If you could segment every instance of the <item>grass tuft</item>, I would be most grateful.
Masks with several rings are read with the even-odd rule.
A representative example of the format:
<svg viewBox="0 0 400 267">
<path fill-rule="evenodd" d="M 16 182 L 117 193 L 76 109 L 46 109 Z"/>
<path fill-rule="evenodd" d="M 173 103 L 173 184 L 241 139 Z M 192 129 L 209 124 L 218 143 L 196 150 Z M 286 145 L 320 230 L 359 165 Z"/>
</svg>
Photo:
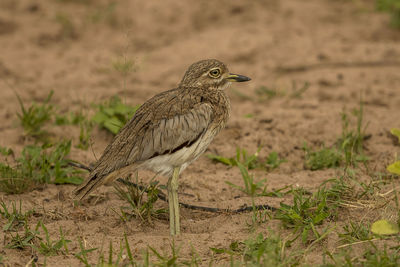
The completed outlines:
<svg viewBox="0 0 400 267">
<path fill-rule="evenodd" d="M 335 148 L 329 148 L 323 147 L 319 150 L 315 151 L 311 151 L 311 149 L 306 145 L 308 144 L 304 144 L 303 149 L 306 153 L 305 158 L 305 166 L 307 169 L 314 170 L 318 170 L 328 168 L 332 168 L 340 166 L 340 162 L 341 163 L 343 158 L 341 153 Z"/>
<path fill-rule="evenodd" d="M 33 103 L 29 108 L 25 107 L 19 95 L 17 93 L 17 97 L 20 105 L 21 111 L 17 115 L 23 128 L 26 135 L 35 137 L 39 137 L 47 133 L 42 128 L 46 122 L 48 122 L 51 120 L 53 108 L 53 105 L 49 104 L 54 92 L 52 90 L 42 104 Z"/>
<path fill-rule="evenodd" d="M 352 114 L 356 122 L 354 128 L 351 128 L 352 122 L 348 113 L 344 112 L 341 114 L 342 122 L 342 131 L 341 135 L 332 147 L 323 147 L 319 150 L 313 151 L 304 143 L 303 148 L 305 152 L 305 168 L 312 170 L 318 170 L 328 168 L 334 168 L 343 165 L 346 170 L 350 167 L 356 167 L 358 162 L 366 163 L 369 160 L 364 153 L 364 140 L 366 137 L 365 130 L 368 125 L 364 125 L 363 103 L 360 100 L 360 105 L 358 109 L 353 110 Z"/>
<path fill-rule="evenodd" d="M 40 240 L 39 245 L 37 248 L 38 252 L 46 256 L 53 256 L 62 253 L 64 254 L 69 252 L 67 244 L 71 242 L 70 240 L 66 240 L 62 231 L 61 225 L 60 228 L 60 239 L 58 240 L 51 240 L 50 237 L 47 227 L 42 223 L 44 222 L 39 222 L 40 225 L 45 235 L 45 236 L 44 240 Z M 64 248 L 65 252 L 62 251 L 62 248 Z"/>
<path fill-rule="evenodd" d="M 129 206 L 120 207 L 120 218 L 125 222 L 129 221 L 132 218 L 139 218 L 143 222 L 152 223 L 152 217 L 156 217 L 161 214 L 166 213 L 166 209 L 155 209 L 154 204 L 158 199 L 158 195 L 159 191 L 158 186 L 158 181 L 154 181 L 146 185 L 135 187 L 127 185 L 120 186 L 116 185 L 115 188 L 119 197 L 127 202 Z M 138 178 L 136 174 L 136 184 L 138 184 Z M 147 198 L 145 198 L 145 193 L 147 193 Z"/>
<path fill-rule="evenodd" d="M 297 258 L 295 255 L 287 253 L 286 248 L 290 246 L 290 241 L 282 240 L 280 236 L 275 235 L 270 232 L 269 237 L 264 237 L 262 233 L 243 241 L 233 241 L 227 249 L 221 248 L 209 248 L 215 254 L 227 254 L 231 256 L 230 265 L 233 266 L 291 266 L 296 263 Z M 240 256 L 240 260 L 236 259 Z"/>
<path fill-rule="evenodd" d="M 23 149 L 21 157 L 16 159 L 17 165 L 14 167 L 1 163 L 0 164 L 0 174 L 2 178 L 0 180 L 0 190 L 10 194 L 17 194 L 25 192 L 30 189 L 36 184 L 52 183 L 57 184 L 78 184 L 82 183 L 83 179 L 81 176 L 82 171 L 69 166 L 69 161 L 67 158 L 71 148 L 71 141 L 64 141 L 55 145 L 49 145 L 35 146 L 33 145 L 27 146 Z"/>
<path fill-rule="evenodd" d="M 118 96 L 115 96 L 107 102 L 103 104 L 98 105 L 98 111 L 91 120 L 97 123 L 101 127 L 109 131 L 114 135 L 118 133 L 119 131 L 128 121 L 135 113 L 139 106 L 131 106 L 124 104 Z"/>
<path fill-rule="evenodd" d="M 216 162 L 222 163 L 229 166 L 238 166 L 239 163 L 249 170 L 255 169 L 259 169 L 272 170 L 278 168 L 281 163 L 286 162 L 286 160 L 279 157 L 278 153 L 274 151 L 270 152 L 266 159 L 263 162 L 259 157 L 259 152 L 262 150 L 260 146 L 254 154 L 249 154 L 246 149 L 237 148 L 235 157 L 231 157 L 229 158 L 213 154 L 208 154 L 207 157 L 213 161 Z"/>
<path fill-rule="evenodd" d="M 0 203 L 0 212 L 1 218 L 5 219 L 7 222 L 3 224 L 3 231 L 7 232 L 12 231 L 17 231 L 20 227 L 28 225 L 27 224 L 28 219 L 34 212 L 35 211 L 31 210 L 30 210 L 26 212 L 22 212 L 22 203 L 20 200 L 19 204 L 19 208 L 17 208 L 17 204 L 14 202 L 11 203 L 11 209 L 7 207 L 6 203 L 2 200 Z"/>
<path fill-rule="evenodd" d="M 342 202 L 342 200 L 349 191 L 349 188 L 339 179 L 331 179 L 322 184 L 316 192 L 312 194 L 307 194 L 304 190 L 300 189 L 292 191 L 293 195 L 293 203 L 292 205 L 281 203 L 276 214 L 276 219 L 281 220 L 284 226 L 292 229 L 301 236 L 301 240 L 305 243 L 316 240 L 320 240 L 329 229 L 325 229 L 322 233 L 318 231 L 316 226 L 320 225 L 327 220 L 335 220 L 337 216 L 339 206 Z"/>
</svg>

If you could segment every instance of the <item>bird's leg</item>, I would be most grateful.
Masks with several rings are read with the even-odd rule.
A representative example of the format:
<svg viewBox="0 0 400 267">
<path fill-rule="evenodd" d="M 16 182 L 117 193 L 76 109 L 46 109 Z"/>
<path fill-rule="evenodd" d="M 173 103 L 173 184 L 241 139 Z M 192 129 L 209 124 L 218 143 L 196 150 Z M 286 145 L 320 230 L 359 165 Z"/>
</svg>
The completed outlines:
<svg viewBox="0 0 400 267">
<path fill-rule="evenodd" d="M 177 192 L 179 183 L 178 179 L 179 177 L 180 167 L 174 167 L 172 175 L 168 181 L 167 187 L 168 193 L 169 212 L 170 218 L 170 232 L 172 236 L 181 234 L 180 233 L 180 226 L 179 207 L 178 194 Z"/>
</svg>

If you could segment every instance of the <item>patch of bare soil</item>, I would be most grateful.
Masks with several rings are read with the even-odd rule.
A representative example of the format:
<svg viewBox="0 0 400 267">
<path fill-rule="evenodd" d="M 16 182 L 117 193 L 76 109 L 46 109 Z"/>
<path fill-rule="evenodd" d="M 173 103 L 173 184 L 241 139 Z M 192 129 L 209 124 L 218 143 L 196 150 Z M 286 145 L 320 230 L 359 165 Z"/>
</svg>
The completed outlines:
<svg viewBox="0 0 400 267">
<path fill-rule="evenodd" d="M 254 153 L 261 144 L 260 158 L 264 158 L 273 150 L 287 160 L 272 172 L 256 171 L 254 176 L 267 179 L 268 190 L 291 185 L 313 191 L 324 181 L 337 175 L 334 169 L 313 171 L 304 169 L 304 141 L 312 147 L 333 144 L 341 134 L 341 113 L 359 107 L 360 94 L 364 102 L 364 120 L 368 123 L 365 147 L 373 171 L 383 171 L 399 151 L 390 137 L 389 130 L 399 125 L 400 103 L 400 31 L 390 28 L 387 15 L 374 12 L 373 1 L 286 0 L 282 1 L 149 1 L 72 1 L 2 0 L 0 4 L 0 145 L 13 148 L 18 155 L 24 146 L 35 141 L 24 137 L 17 121 L 18 103 L 15 93 L 27 104 L 44 100 L 50 90 L 54 90 L 53 102 L 61 112 L 82 111 L 89 112 L 90 103 L 99 103 L 117 94 L 127 103 L 134 105 L 142 103 L 153 95 L 176 86 L 190 64 L 200 59 L 215 58 L 225 62 L 232 72 L 249 76 L 253 81 L 228 89 L 232 107 L 232 116 L 227 126 L 212 143 L 207 152 L 231 157 L 235 155 L 237 146 Z M 170 253 L 169 221 L 165 218 L 154 219 L 150 226 L 136 219 L 123 223 L 116 211 L 127 203 L 118 198 L 113 187 L 103 186 L 91 198 L 75 209 L 69 197 L 74 185 L 48 185 L 41 189 L 19 195 L 0 194 L 4 202 L 21 201 L 24 210 L 35 208 L 35 214 L 29 222 L 32 228 L 42 219 L 52 238 L 58 239 L 60 225 L 69 241 L 70 254 L 47 257 L 47 266 L 74 266 L 81 264 L 73 254 L 80 251 L 78 239 L 88 248 L 99 248 L 87 255 L 90 263 L 97 263 L 101 246 L 107 253 L 110 240 L 117 249 L 125 233 L 135 256 L 141 259 L 141 250 L 150 246 L 161 252 Z M 232 242 L 245 240 L 254 233 L 248 232 L 252 214 L 215 214 L 181 208 L 182 235 L 174 239 L 180 248 L 180 257 L 190 260 L 194 249 L 205 266 L 213 256 L 210 247 L 227 248 Z M 239 169 L 213 163 L 205 155 L 181 173 L 179 195 L 182 202 L 210 207 L 237 208 L 250 203 L 250 198 L 225 183 L 243 184 Z M 73 147 L 70 157 L 85 164 L 95 161 L 113 136 L 96 128 L 91 138 L 92 146 L 87 152 Z M 4 248 L 8 238 L 3 231 L 0 237 L 0 251 L 5 263 L 11 266 L 25 266 L 31 259 L 32 254 L 36 254 L 41 265 L 46 257 L 30 250 Z M 292 231 L 284 229 L 279 221 L 271 219 L 258 226 L 256 231 L 268 236 L 270 229 L 279 229 L 286 238 Z M 135 71 L 124 75 L 116 71 L 113 64 L 125 57 L 135 62 Z M 356 210 L 350 210 L 339 217 L 338 226 L 354 218 L 360 221 L 373 219 Z M 309 264 L 322 263 L 323 250 L 318 243 L 303 260 Z M 256 198 L 257 203 L 278 207 L 280 202 L 290 203 L 291 196 L 281 198 L 265 197 Z M 54 130 L 53 135 L 78 140 L 79 127 L 72 127 L 67 130 Z M 276 89 L 278 96 L 261 98 L 254 90 L 263 86 Z M 229 264 L 229 256 L 214 255 L 217 265 Z M 337 238 L 330 238 L 323 246 L 329 249 L 337 247 Z M 291 97 L 292 93 L 306 84 L 310 85 L 299 97 Z M 166 202 L 158 201 L 155 208 L 168 208 Z M 145 173 L 139 175 L 143 181 L 149 181 L 151 174 Z M 166 184 L 166 177 L 159 177 L 161 183 Z"/>
</svg>

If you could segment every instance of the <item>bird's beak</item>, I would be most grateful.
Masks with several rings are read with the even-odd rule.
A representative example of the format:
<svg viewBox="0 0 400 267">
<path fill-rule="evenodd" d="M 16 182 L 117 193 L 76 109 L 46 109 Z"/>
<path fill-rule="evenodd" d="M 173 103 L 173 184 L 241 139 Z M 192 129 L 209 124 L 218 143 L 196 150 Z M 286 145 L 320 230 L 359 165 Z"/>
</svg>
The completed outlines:
<svg viewBox="0 0 400 267">
<path fill-rule="evenodd" d="M 252 80 L 250 78 L 243 75 L 235 74 L 230 73 L 226 78 L 226 80 L 230 81 L 231 82 L 244 82 Z"/>
</svg>

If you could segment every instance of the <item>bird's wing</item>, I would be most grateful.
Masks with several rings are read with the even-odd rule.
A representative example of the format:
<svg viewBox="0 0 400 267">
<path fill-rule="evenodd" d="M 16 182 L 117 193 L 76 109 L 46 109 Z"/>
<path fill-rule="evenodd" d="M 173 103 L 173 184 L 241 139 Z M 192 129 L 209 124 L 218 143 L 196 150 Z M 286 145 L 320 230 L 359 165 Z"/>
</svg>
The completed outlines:
<svg viewBox="0 0 400 267">
<path fill-rule="evenodd" d="M 115 171 L 138 162 L 142 162 L 155 156 L 171 153 L 184 146 L 187 146 L 196 141 L 207 128 L 212 120 L 213 114 L 211 104 L 207 103 L 203 103 L 194 98 L 183 100 L 173 94 L 158 95 L 153 101 L 147 102 L 139 109 L 135 115 L 121 131 L 117 135 L 112 142 L 106 149 L 97 163 L 93 172 L 100 176 L 106 176 Z"/>
</svg>

